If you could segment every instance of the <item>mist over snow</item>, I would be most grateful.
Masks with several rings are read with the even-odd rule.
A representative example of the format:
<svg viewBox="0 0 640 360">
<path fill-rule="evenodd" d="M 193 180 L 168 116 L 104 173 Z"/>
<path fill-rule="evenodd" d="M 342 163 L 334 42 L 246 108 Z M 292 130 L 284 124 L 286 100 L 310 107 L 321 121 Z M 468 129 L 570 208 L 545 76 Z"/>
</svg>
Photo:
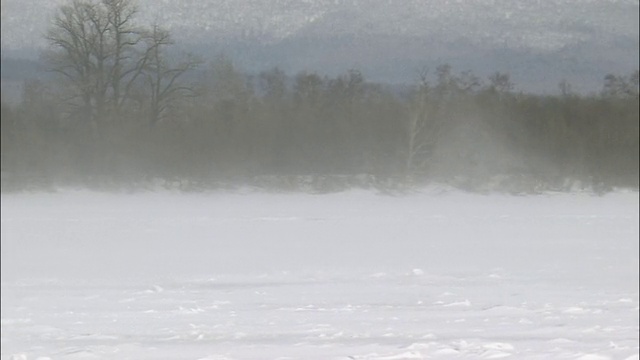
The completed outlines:
<svg viewBox="0 0 640 360">
<path fill-rule="evenodd" d="M 2 359 L 378 359 L 638 359 L 638 284 L 638 193 L 617 191 L 600 197 L 582 193 L 550 194 L 534 196 L 475 195 L 433 187 L 402 196 L 384 196 L 362 190 L 323 195 L 262 193 L 253 191 L 194 193 L 157 192 L 118 194 L 73 191 L 2 194 Z"/>
</svg>

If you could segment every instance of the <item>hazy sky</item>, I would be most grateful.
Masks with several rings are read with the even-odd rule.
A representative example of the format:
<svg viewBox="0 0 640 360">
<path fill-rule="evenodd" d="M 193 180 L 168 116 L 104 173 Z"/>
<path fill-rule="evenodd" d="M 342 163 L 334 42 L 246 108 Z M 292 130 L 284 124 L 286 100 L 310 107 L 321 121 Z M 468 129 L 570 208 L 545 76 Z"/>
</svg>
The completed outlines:
<svg viewBox="0 0 640 360">
<path fill-rule="evenodd" d="M 173 1 L 165 0 L 138 0 L 142 16 L 158 19 L 165 26 L 175 29 L 176 38 L 194 38 L 206 34 L 215 34 L 218 38 L 249 34 L 273 41 L 302 34 L 390 34 L 410 36 L 436 36 L 452 38 L 465 38 L 488 45 L 494 45 L 552 50 L 567 44 L 583 41 L 608 41 L 621 37 L 638 38 L 638 0 L 546 0 L 542 1 L 518 0 L 476 0 L 466 1 L 412 0 L 401 1 L 377 0 L 250 0 Z M 2 0 L 1 24 L 3 48 L 42 45 L 41 35 L 45 32 L 51 12 L 63 0 Z"/>
<path fill-rule="evenodd" d="M 412 81 L 418 68 L 447 62 L 459 69 L 471 69 L 483 75 L 499 70 L 511 73 L 517 83 L 523 83 L 535 90 L 554 88 L 562 77 L 576 85 L 591 90 L 599 87 L 605 73 L 627 73 L 638 68 L 639 0 L 407 0 L 148 0 L 138 0 L 140 11 L 139 22 L 146 24 L 156 21 L 170 30 L 177 43 L 196 53 L 206 56 L 223 52 L 238 60 L 240 65 L 250 71 L 279 66 L 290 72 L 306 70 L 334 73 L 350 68 L 360 68 L 368 78 L 378 81 Z M 46 31 L 52 12 L 64 0 L 2 0 L 1 26 L 3 56 L 37 56 L 37 48 L 44 46 L 43 35 Z"/>
</svg>

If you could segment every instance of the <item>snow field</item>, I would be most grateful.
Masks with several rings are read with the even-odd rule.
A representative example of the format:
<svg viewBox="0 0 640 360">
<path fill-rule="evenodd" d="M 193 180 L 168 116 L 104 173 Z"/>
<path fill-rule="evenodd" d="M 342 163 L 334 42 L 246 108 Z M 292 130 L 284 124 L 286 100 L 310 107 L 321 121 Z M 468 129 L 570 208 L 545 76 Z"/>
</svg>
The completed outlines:
<svg viewBox="0 0 640 360">
<path fill-rule="evenodd" d="M 177 194 L 173 193 L 109 194 L 70 191 L 51 194 L 2 194 L 2 359 L 441 359 L 639 359 L 638 287 L 638 192 L 619 192 L 600 197 L 583 194 L 554 194 L 524 197 L 428 191 L 393 197 L 357 191 L 327 195 L 243 193 Z"/>
</svg>

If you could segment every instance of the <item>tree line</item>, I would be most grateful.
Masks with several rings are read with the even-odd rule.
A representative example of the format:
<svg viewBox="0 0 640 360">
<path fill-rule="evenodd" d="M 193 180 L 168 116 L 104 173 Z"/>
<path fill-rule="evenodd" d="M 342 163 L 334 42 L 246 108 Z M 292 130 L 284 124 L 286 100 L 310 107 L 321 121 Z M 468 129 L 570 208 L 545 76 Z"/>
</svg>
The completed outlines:
<svg viewBox="0 0 640 360">
<path fill-rule="evenodd" d="M 616 187 L 638 188 L 639 148 L 638 73 L 605 76 L 600 92 L 585 96 L 572 91 L 570 84 L 560 80 L 556 96 L 517 92 L 508 74 L 498 72 L 483 80 L 469 71 L 457 72 L 447 64 L 420 73 L 414 86 L 395 86 L 368 82 L 357 69 L 332 77 L 304 71 L 292 76 L 277 68 L 251 75 L 236 68 L 232 60 L 222 56 L 208 61 L 170 51 L 173 44 L 170 33 L 157 24 L 142 26 L 136 22 L 137 8 L 128 0 L 76 0 L 59 7 L 46 38 L 50 45 L 42 57 L 57 76 L 53 81 L 25 83 L 21 103 L 11 106 L 2 101 L 2 190 L 64 186 L 116 187 L 125 186 L 144 187 L 158 185 L 195 189 L 241 184 L 330 192 L 351 186 L 372 186 L 388 189 L 437 182 L 477 191 L 500 189 L 515 192 L 565 190 L 577 186 L 604 191 Z"/>
</svg>

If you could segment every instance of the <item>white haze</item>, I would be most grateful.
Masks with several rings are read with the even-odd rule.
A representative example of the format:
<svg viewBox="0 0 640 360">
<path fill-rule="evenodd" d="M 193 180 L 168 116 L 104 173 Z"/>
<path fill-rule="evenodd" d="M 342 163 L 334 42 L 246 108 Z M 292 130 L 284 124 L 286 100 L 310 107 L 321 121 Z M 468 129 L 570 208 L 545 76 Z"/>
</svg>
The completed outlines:
<svg viewBox="0 0 640 360">
<path fill-rule="evenodd" d="M 128 194 L 109 194 L 80 191 L 43 194 L 2 194 L 2 359 L 492 359 L 638 359 L 639 204 L 637 192 L 616 192 L 601 197 L 579 193 L 530 196 L 478 195 L 432 189 L 394 197 L 358 191 L 326 195 L 243 193 L 180 194 L 169 192 Z"/>
</svg>

